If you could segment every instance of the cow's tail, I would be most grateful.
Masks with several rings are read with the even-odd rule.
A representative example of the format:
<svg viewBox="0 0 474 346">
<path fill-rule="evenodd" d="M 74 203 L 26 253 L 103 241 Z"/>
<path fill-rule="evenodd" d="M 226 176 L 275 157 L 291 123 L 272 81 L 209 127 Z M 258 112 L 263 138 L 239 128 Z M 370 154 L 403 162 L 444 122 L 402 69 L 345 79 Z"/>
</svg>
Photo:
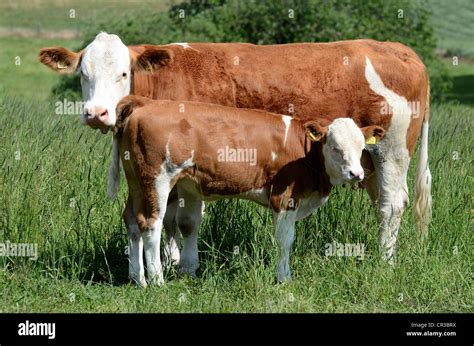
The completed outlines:
<svg viewBox="0 0 474 346">
<path fill-rule="evenodd" d="M 127 119 L 132 113 L 135 108 L 143 106 L 146 102 L 146 99 L 135 96 L 127 96 L 119 102 L 116 108 L 116 124 L 114 129 L 114 133 L 112 151 L 112 161 L 109 169 L 108 186 L 108 196 L 110 199 L 114 199 L 118 193 L 120 181 L 120 153 L 119 142 L 122 136 L 124 127 Z"/>
<path fill-rule="evenodd" d="M 430 87 L 428 82 L 427 97 L 422 127 L 420 148 L 415 181 L 415 215 L 417 228 L 423 239 L 428 235 L 428 226 L 431 218 L 432 208 L 431 185 L 432 179 L 428 163 L 428 143 L 429 119 Z"/>
</svg>

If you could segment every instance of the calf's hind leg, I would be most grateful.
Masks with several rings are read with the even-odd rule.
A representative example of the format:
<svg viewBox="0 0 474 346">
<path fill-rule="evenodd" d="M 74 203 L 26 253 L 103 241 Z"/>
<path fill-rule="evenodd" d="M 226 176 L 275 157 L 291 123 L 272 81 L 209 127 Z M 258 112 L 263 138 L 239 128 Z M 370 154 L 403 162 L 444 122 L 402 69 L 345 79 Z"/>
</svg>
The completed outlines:
<svg viewBox="0 0 474 346">
<path fill-rule="evenodd" d="M 160 255 L 160 251 L 161 233 L 163 222 L 167 207 L 168 196 L 170 192 L 170 182 L 167 173 L 158 175 L 155 183 L 148 184 L 151 186 L 145 186 L 144 190 L 146 191 L 137 220 L 142 233 L 147 270 L 147 275 L 149 283 L 159 285 L 163 283 L 163 273 Z"/>
<path fill-rule="evenodd" d="M 123 213 L 123 218 L 127 228 L 128 238 L 129 273 L 129 278 L 140 286 L 145 287 L 147 286 L 144 274 L 143 251 L 143 239 L 134 215 L 132 197 L 129 195 L 125 209 Z"/>
</svg>

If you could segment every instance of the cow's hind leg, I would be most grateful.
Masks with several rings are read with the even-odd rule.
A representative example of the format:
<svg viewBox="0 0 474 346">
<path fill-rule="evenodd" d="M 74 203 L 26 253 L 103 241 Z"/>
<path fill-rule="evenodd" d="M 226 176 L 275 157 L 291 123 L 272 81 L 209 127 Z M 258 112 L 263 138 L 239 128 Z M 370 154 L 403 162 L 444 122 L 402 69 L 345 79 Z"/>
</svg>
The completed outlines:
<svg viewBox="0 0 474 346">
<path fill-rule="evenodd" d="M 192 276 L 196 276 L 196 271 L 199 267 L 198 246 L 197 246 L 199 230 L 202 218 L 202 200 L 193 194 L 188 192 L 178 183 L 178 193 L 179 199 L 176 216 L 177 225 L 183 237 L 183 244 L 179 268 L 180 272 L 184 274 L 188 274 Z"/>
<path fill-rule="evenodd" d="M 382 151 L 378 148 L 374 148 L 371 153 L 375 168 L 375 177 L 376 189 L 373 188 L 374 181 L 369 181 L 368 191 L 372 198 L 376 200 L 380 230 L 379 231 L 379 243 L 384 259 L 391 262 L 395 261 L 396 249 L 396 245 L 401 219 L 404 211 L 408 203 L 408 198 L 407 175 L 410 158 L 407 150 L 403 147 L 399 148 L 393 147 L 390 150 Z"/>
</svg>

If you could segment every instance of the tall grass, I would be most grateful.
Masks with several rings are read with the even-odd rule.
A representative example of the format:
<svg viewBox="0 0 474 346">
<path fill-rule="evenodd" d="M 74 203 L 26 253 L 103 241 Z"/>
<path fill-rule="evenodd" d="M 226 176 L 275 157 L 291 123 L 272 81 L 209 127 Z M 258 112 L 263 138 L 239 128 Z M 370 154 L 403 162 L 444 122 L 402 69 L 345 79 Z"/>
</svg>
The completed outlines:
<svg viewBox="0 0 474 346">
<path fill-rule="evenodd" d="M 418 311 L 473 311 L 472 270 L 473 257 L 472 216 L 472 137 L 474 108 L 446 104 L 432 107 L 429 158 L 433 179 L 434 212 L 427 245 L 423 246 L 418 240 L 410 207 L 406 212 L 401 226 L 397 265 L 393 268 L 383 263 L 378 255 L 376 215 L 365 192 L 342 187 L 335 190 L 328 203 L 310 217 L 298 223 L 291 261 L 294 282 L 276 286 L 274 279 L 277 250 L 273 237 L 270 212 L 250 202 L 233 200 L 207 204 L 199 242 L 201 265 L 197 279 L 180 278 L 172 271 L 167 272 L 166 286 L 139 290 L 127 281 L 126 231 L 121 219 L 127 187 L 122 183 L 120 196 L 112 202 L 106 198 L 106 181 L 112 138 L 80 125 L 77 117 L 55 115 L 53 106 L 45 102 L 27 102 L 7 97 L 0 100 L 0 242 L 38 243 L 39 260 L 0 256 L 0 310 L 5 311 L 338 311 Z M 333 241 L 365 244 L 365 257 L 362 261 L 349 257 L 326 257 L 323 246 Z M 411 166 L 409 178 L 410 196 L 413 201 L 415 159 Z"/>
</svg>

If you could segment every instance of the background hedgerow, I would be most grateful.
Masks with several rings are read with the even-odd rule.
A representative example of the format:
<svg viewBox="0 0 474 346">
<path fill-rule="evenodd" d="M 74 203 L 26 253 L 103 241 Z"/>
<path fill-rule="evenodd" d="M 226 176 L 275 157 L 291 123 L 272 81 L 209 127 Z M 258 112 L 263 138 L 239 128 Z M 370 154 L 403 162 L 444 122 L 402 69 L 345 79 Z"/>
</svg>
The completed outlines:
<svg viewBox="0 0 474 346">
<path fill-rule="evenodd" d="M 295 1 L 251 0 L 247 1 L 229 0 L 206 1 L 202 0 L 191 0 L 171 7 L 167 12 L 148 11 L 144 12 L 130 11 L 127 15 L 114 18 L 108 18 L 88 26 L 79 49 L 89 44 L 100 30 L 118 34 L 126 44 L 162 44 L 172 42 L 248 42 L 258 44 L 278 44 L 292 42 L 325 42 L 363 38 L 397 41 L 412 47 L 421 57 L 429 70 L 433 99 L 442 99 L 450 88 L 451 82 L 446 68 L 435 54 L 436 42 L 429 16 L 430 12 L 423 3 L 406 0 L 373 0 L 369 1 L 337 0 L 299 0 Z M 55 87 L 54 91 L 62 97 L 72 89 L 78 95 L 80 91 L 77 77 L 66 78 Z"/>
</svg>

